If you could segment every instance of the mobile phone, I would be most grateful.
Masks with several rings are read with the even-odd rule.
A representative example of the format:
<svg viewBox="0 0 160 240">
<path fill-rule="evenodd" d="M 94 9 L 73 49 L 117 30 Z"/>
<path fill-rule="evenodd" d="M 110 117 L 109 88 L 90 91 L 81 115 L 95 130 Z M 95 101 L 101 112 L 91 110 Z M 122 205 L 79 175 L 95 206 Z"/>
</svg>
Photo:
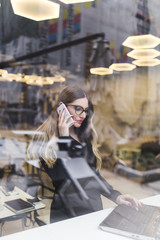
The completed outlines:
<svg viewBox="0 0 160 240">
<path fill-rule="evenodd" d="M 63 102 L 57 109 L 57 113 L 59 114 L 59 112 L 63 110 L 64 108 L 65 110 L 65 116 L 71 115 L 70 114 L 67 108 Z M 73 122 L 73 118 L 71 116 L 70 119 L 68 121 L 72 120 Z M 71 127 L 74 123 L 73 123 L 69 126 Z"/>
</svg>

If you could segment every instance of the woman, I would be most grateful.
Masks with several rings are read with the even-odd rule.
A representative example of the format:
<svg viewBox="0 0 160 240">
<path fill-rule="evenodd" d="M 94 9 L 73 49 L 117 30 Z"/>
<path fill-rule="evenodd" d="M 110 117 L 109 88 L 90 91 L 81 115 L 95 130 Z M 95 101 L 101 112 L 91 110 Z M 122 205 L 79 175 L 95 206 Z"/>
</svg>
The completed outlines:
<svg viewBox="0 0 160 240">
<path fill-rule="evenodd" d="M 101 166 L 101 157 L 98 150 L 97 145 L 97 136 L 92 123 L 93 111 L 93 106 L 91 101 L 88 95 L 85 91 L 80 88 L 76 86 L 67 86 L 59 95 L 57 102 L 55 106 L 47 120 L 39 127 L 38 131 L 42 132 L 44 135 L 37 134 L 34 138 L 34 142 L 37 149 L 40 142 L 40 149 L 38 149 L 40 156 L 40 161 L 46 172 L 51 178 L 53 182 L 55 188 L 55 192 L 51 206 L 51 211 L 50 218 L 51 222 L 52 222 L 67 218 L 69 217 L 63 208 L 58 197 L 56 193 L 64 180 L 67 178 L 64 170 L 61 166 L 56 156 L 55 146 L 53 142 L 54 137 L 72 139 L 75 143 L 80 145 L 85 144 L 86 154 L 86 159 L 89 165 L 96 170 L 97 174 L 109 190 L 111 195 L 106 194 L 103 192 L 98 192 L 94 189 L 89 189 L 87 192 L 93 207 L 94 211 L 102 209 L 102 204 L 100 196 L 102 194 L 111 200 L 118 204 L 123 204 L 133 206 L 138 210 L 141 205 L 141 203 L 133 197 L 129 195 L 123 195 L 119 192 L 113 189 L 113 187 L 106 182 L 99 173 L 99 170 Z M 77 215 L 79 215 L 90 212 L 92 211 L 90 209 L 86 209 L 82 206 L 79 207 Z M 61 109 L 57 115 L 57 109 L 62 103 L 66 106 L 70 114 L 71 115 L 67 115 L 65 107 Z M 33 144 L 30 145 L 29 152 L 32 156 Z M 80 201 L 81 201 L 77 196 L 77 205 L 81 206 Z"/>
</svg>

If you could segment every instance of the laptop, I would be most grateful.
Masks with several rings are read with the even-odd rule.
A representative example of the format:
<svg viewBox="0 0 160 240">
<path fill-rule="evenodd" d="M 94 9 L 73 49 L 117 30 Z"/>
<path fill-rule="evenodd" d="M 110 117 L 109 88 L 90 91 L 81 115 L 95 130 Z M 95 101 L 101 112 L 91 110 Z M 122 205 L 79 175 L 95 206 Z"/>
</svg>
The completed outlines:
<svg viewBox="0 0 160 240">
<path fill-rule="evenodd" d="M 101 222 L 99 226 L 102 230 L 112 233 L 135 239 L 144 240 L 160 240 L 160 207 L 157 207 L 143 204 L 143 206 L 137 212 L 134 208 L 124 205 L 119 205 Z"/>
</svg>

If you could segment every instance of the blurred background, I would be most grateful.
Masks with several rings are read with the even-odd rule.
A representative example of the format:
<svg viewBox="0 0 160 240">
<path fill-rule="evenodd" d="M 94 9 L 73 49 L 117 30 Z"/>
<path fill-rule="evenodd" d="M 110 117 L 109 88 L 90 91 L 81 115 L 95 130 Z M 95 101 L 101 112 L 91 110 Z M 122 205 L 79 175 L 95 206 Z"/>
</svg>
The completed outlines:
<svg viewBox="0 0 160 240">
<path fill-rule="evenodd" d="M 44 12 L 43 5 L 35 5 L 30 8 L 37 9 L 38 18 L 19 12 L 14 4 L 19 1 L 0 0 L 0 182 L 3 187 L 12 180 L 7 175 L 14 174 L 16 186 L 23 188 L 28 180 L 28 175 L 39 179 L 37 183 L 41 186 L 42 180 L 36 167 L 27 163 L 26 149 L 38 126 L 48 117 L 60 91 L 67 85 L 76 84 L 85 89 L 91 97 L 95 110 L 94 123 L 99 139 L 99 148 L 103 156 L 102 173 L 110 183 L 123 192 L 134 192 L 137 197 L 141 198 L 159 193 L 160 168 L 160 80 L 159 45 L 160 29 L 159 0 L 116 0 L 112 1 L 106 0 L 98 0 L 85 2 L 75 1 L 77 3 L 67 4 L 62 1 L 48 1 L 58 5 L 58 10 L 52 9 L 50 17 L 40 16 Z M 158 62 L 151 64 L 147 57 L 142 65 L 133 64 L 135 58 L 127 55 L 135 48 L 128 45 L 122 45 L 129 36 L 140 36 L 143 35 L 153 35 L 157 41 L 156 46 L 149 46 L 148 49 L 156 49 Z M 109 66 L 120 63 L 127 64 L 130 68 L 116 69 Z M 91 68 L 97 68 L 104 67 L 106 72 L 91 73 Z M 43 184 L 50 187 L 50 181 L 43 177 Z M 108 202 L 104 201 L 104 207 L 111 206 Z M 40 4 L 43 0 L 38 2 L 33 4 Z M 43 191 L 49 191 L 46 187 Z M 55 17 L 51 16 L 56 12 Z M 147 48 L 142 46 L 143 50 Z"/>
</svg>

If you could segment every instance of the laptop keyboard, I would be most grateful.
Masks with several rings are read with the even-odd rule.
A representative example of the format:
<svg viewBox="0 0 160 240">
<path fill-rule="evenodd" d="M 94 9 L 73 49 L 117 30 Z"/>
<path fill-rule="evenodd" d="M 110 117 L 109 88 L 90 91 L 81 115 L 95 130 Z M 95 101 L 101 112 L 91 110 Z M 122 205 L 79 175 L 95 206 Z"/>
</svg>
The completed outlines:
<svg viewBox="0 0 160 240">
<path fill-rule="evenodd" d="M 110 215 L 102 222 L 102 226 L 107 226 L 113 228 L 115 228 L 129 232 L 141 234 L 149 230 L 145 230 L 148 229 L 153 232 L 152 233 L 157 231 L 157 228 L 160 222 L 160 209 L 152 206 L 146 205 L 141 206 L 138 211 L 134 208 L 126 206 L 127 205 L 118 205 Z M 155 223 L 155 215 L 157 220 L 158 215 L 159 217 L 157 223 Z M 149 233 L 146 234 L 150 235 Z"/>
<path fill-rule="evenodd" d="M 134 223 L 142 225 L 140 224 L 146 224 L 148 222 L 152 215 L 155 210 L 155 207 L 147 205 L 142 205 L 144 206 L 140 207 L 138 211 L 134 208 L 125 206 L 126 205 L 119 205 L 116 210 L 116 214 L 117 213 L 119 214 L 128 220 Z"/>
</svg>

